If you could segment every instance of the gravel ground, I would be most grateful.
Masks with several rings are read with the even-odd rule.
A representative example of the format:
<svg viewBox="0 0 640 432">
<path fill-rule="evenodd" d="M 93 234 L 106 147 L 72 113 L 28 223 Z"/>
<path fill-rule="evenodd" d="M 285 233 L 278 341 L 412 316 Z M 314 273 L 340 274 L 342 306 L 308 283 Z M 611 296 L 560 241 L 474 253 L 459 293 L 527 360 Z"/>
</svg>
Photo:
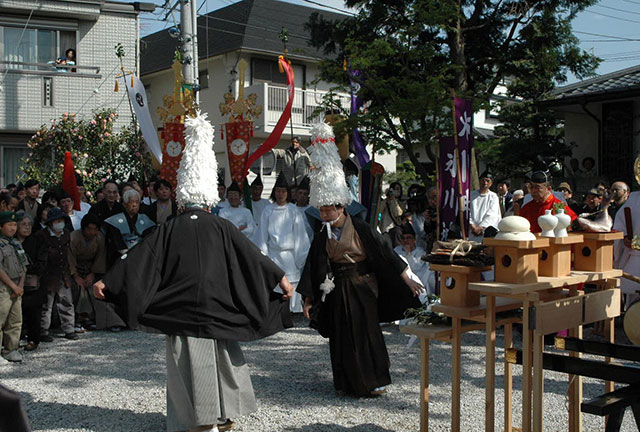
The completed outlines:
<svg viewBox="0 0 640 432">
<path fill-rule="evenodd" d="M 165 369 L 163 336 L 127 331 L 117 334 L 102 332 L 84 333 L 77 342 L 58 338 L 51 344 L 42 343 L 38 350 L 25 354 L 23 364 L 0 365 L 0 383 L 20 392 L 35 431 L 93 431 L 98 432 L 137 431 L 163 431 L 165 427 Z M 419 427 L 419 344 L 406 348 L 407 338 L 394 326 L 383 327 L 391 359 L 392 384 L 387 394 L 378 398 L 359 399 L 336 396 L 332 386 L 328 343 L 308 327 L 302 318 L 296 318 L 296 327 L 259 342 L 243 344 L 243 349 L 250 365 L 259 407 L 258 411 L 244 418 L 237 419 L 237 431 L 351 432 L 417 431 Z M 462 431 L 483 431 L 484 417 L 484 333 L 476 332 L 463 335 Z M 430 352 L 431 372 L 430 431 L 448 431 L 450 422 L 450 345 L 433 341 Z M 545 431 L 567 430 L 566 403 L 567 378 L 561 374 L 545 372 Z M 502 369 L 503 351 L 497 348 L 496 430 L 501 430 L 503 414 Z M 514 423 L 519 426 L 521 387 L 520 366 L 514 366 Z M 603 392 L 602 382 L 585 378 L 584 389 L 585 400 Z M 605 425 L 600 417 L 584 414 L 584 431 L 603 431 Z M 631 412 L 627 410 L 621 431 L 637 431 Z M 500 334 L 496 344 L 502 347 L 503 341 Z"/>
</svg>

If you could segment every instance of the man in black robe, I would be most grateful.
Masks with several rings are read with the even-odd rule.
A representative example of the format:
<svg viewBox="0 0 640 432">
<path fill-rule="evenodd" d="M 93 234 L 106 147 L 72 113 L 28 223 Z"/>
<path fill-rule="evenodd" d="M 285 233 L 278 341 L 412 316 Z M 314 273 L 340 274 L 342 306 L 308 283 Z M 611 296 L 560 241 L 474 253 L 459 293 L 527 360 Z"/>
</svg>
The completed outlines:
<svg viewBox="0 0 640 432">
<path fill-rule="evenodd" d="M 402 318 L 406 309 L 412 307 L 419 307 L 420 303 L 416 297 L 423 287 L 408 278 L 406 263 L 397 256 L 386 241 L 365 222 L 345 213 L 344 206 L 320 206 L 320 213 L 323 220 L 328 223 L 314 238 L 297 291 L 305 297 L 304 313 L 321 335 L 329 339 L 335 390 L 355 396 L 368 396 L 382 394 L 391 382 L 389 371 L 390 362 L 379 323 L 394 321 Z M 341 263 L 333 260 L 328 252 L 331 240 L 324 230 L 329 228 L 334 236 L 345 235 L 346 227 L 351 224 L 366 256 L 363 260 L 354 262 Z M 334 289 L 326 293 L 327 275 L 333 274 Z"/>
</svg>

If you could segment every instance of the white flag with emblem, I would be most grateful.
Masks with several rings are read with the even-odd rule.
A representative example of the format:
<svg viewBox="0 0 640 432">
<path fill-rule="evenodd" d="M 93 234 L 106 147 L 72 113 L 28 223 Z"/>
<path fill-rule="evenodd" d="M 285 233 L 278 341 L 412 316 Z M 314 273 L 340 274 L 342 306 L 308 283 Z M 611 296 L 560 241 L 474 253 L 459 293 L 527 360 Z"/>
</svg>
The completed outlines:
<svg viewBox="0 0 640 432">
<path fill-rule="evenodd" d="M 144 139 L 151 152 L 161 165 L 162 161 L 162 149 L 154 126 L 150 114 L 146 93 L 142 81 L 136 76 L 134 76 L 134 84 L 132 88 L 131 83 L 131 74 L 127 74 L 123 79 L 140 128 Z"/>
</svg>

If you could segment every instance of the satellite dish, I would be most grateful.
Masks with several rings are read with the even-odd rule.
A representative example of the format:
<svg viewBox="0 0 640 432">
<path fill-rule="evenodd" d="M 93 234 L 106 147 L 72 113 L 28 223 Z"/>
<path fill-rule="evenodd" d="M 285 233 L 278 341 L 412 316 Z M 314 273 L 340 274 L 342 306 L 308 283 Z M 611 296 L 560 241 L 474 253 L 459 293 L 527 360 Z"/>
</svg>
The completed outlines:
<svg viewBox="0 0 640 432">
<path fill-rule="evenodd" d="M 254 162 L 250 168 L 250 171 L 257 175 L 267 176 L 271 174 L 276 166 L 276 159 L 275 155 L 273 151 L 269 151 L 264 155 L 260 158 Z M 262 173 L 260 173 L 260 168 L 262 164 Z"/>
</svg>

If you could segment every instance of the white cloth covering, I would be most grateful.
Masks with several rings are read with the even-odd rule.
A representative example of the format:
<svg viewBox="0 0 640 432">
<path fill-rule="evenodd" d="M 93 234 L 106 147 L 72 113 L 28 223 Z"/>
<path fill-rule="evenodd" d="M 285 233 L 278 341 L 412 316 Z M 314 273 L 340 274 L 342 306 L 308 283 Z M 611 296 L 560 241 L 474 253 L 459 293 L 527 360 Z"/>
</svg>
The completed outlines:
<svg viewBox="0 0 640 432">
<path fill-rule="evenodd" d="M 254 219 L 257 225 L 261 224 L 260 223 L 261 216 L 265 208 L 273 204 L 268 200 L 263 198 L 255 202 L 252 199 L 251 203 L 253 214 Z"/>
<path fill-rule="evenodd" d="M 250 210 L 242 207 L 229 207 L 221 209 L 218 215 L 222 218 L 228 220 L 238 228 L 244 226 L 246 227 L 240 231 L 251 240 L 256 232 L 256 224 Z"/>
<path fill-rule="evenodd" d="M 616 240 L 614 243 L 614 267 L 636 276 L 640 276 L 640 251 L 629 248 L 624 245 L 624 240 Z M 627 233 L 624 211 L 627 207 L 631 209 L 633 236 L 640 235 L 640 192 L 632 192 L 626 202 L 618 211 L 615 218 L 613 229 Z M 623 293 L 627 295 L 626 305 L 627 309 L 640 296 L 637 292 L 640 290 L 640 284 L 624 278 L 620 278 L 620 287 Z"/>
<path fill-rule="evenodd" d="M 69 217 L 72 223 L 73 229 L 76 230 L 80 230 L 81 228 L 81 222 L 82 218 L 86 215 L 86 212 L 73 210 Z"/>
<path fill-rule="evenodd" d="M 424 249 L 420 247 L 416 247 L 413 251 L 408 252 L 401 246 L 396 246 L 394 250 L 409 266 L 412 272 L 418 277 L 428 294 L 435 294 L 435 277 L 434 272 L 430 270 L 430 267 L 428 262 L 421 259 L 426 253 Z"/>
<path fill-rule="evenodd" d="M 414 230 L 416 236 L 417 246 L 423 248 L 426 246 L 426 238 L 424 228 L 425 222 L 425 218 L 423 213 L 415 213 L 415 212 L 411 214 L 411 223 Z"/>
<path fill-rule="evenodd" d="M 501 219 L 498 195 L 490 190 L 486 194 L 481 194 L 479 190 L 475 190 L 471 193 L 470 210 L 470 222 L 481 227 L 486 228 L 492 225 L 496 230 Z M 469 233 L 469 240 L 481 242 L 483 237 Z"/>
<path fill-rule="evenodd" d="M 280 206 L 274 204 L 268 207 L 263 211 L 259 225 L 254 238 L 254 242 L 262 252 L 274 261 L 284 271 L 287 278 L 295 287 L 299 281 L 310 246 L 310 242 L 307 233 L 302 213 L 297 210 L 295 204 L 288 204 Z M 295 292 L 290 301 L 290 310 L 297 313 L 302 312 L 302 299 L 299 293 Z M 275 290 L 280 292 L 279 287 Z"/>
<path fill-rule="evenodd" d="M 307 218 L 306 211 L 311 206 L 309 205 L 305 206 L 296 206 L 296 209 L 301 213 L 303 221 L 304 221 L 306 230 L 310 243 L 313 241 L 314 234 L 313 229 L 309 222 L 309 219 Z"/>
</svg>

